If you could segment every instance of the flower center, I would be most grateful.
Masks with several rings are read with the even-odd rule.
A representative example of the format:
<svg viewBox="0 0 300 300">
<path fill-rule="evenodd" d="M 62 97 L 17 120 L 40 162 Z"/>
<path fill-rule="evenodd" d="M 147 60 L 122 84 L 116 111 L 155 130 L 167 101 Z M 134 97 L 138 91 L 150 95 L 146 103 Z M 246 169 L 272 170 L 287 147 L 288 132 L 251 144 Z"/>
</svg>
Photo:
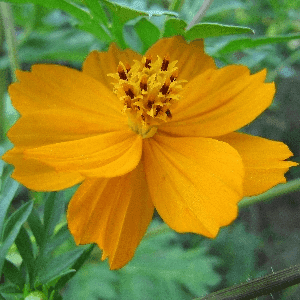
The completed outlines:
<svg viewBox="0 0 300 300">
<path fill-rule="evenodd" d="M 186 82 L 185 80 L 177 81 L 178 73 L 178 68 L 175 66 L 177 61 L 170 62 L 168 55 L 161 59 L 158 55 L 155 62 L 150 55 L 143 57 L 140 62 L 135 60 L 132 66 L 119 62 L 117 73 L 107 75 L 118 81 L 114 85 L 114 92 L 124 105 L 123 112 L 127 114 L 128 118 L 128 123 L 132 130 L 146 138 L 152 137 L 156 133 L 158 125 L 172 119 L 172 110 L 180 98 L 179 92 L 181 91 L 182 87 L 181 83 Z"/>
</svg>

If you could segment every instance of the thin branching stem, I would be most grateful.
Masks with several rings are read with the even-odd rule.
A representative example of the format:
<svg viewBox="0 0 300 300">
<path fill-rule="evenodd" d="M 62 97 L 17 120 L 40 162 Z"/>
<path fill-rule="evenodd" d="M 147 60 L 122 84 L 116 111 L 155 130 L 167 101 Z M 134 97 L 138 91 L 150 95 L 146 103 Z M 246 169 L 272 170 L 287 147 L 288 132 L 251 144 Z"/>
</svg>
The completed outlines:
<svg viewBox="0 0 300 300">
<path fill-rule="evenodd" d="M 16 36 L 13 19 L 13 16 L 10 4 L 2 2 L 0 2 L 0 14 L 2 19 L 4 30 L 7 45 L 9 58 L 10 60 L 11 74 L 14 82 L 16 79 L 15 71 L 20 68 L 19 64 L 17 48 L 17 41 Z"/>
<path fill-rule="evenodd" d="M 212 4 L 213 0 L 204 0 L 203 4 L 202 5 L 199 10 L 190 23 L 186 28 L 186 32 L 187 31 L 196 24 L 200 22 L 205 15 L 211 4 Z"/>
<path fill-rule="evenodd" d="M 268 295 L 282 290 L 286 288 L 300 283 L 300 265 L 296 265 L 294 266 L 274 273 L 240 284 L 215 292 L 202 298 L 197 298 L 193 300 L 244 300 L 253 299 L 260 296 L 264 295 Z"/>
<path fill-rule="evenodd" d="M 296 179 L 287 183 L 278 185 L 275 187 L 264 193 L 257 196 L 249 197 L 245 197 L 241 202 L 240 200 L 239 205 L 238 205 L 240 209 L 254 204 L 268 201 L 273 199 L 273 198 L 295 192 L 300 190 L 300 179 Z M 148 231 L 145 236 L 144 238 L 149 238 L 151 237 L 167 231 L 173 230 L 169 228 L 167 224 L 163 223 L 163 224 L 154 229 Z"/>
<path fill-rule="evenodd" d="M 280 184 L 266 192 L 257 196 L 250 197 L 246 197 L 239 203 L 239 207 L 242 208 L 256 203 L 265 202 L 274 198 L 280 196 L 288 194 L 292 192 L 299 191 L 300 189 L 300 179 L 295 179 L 284 184 Z"/>
</svg>

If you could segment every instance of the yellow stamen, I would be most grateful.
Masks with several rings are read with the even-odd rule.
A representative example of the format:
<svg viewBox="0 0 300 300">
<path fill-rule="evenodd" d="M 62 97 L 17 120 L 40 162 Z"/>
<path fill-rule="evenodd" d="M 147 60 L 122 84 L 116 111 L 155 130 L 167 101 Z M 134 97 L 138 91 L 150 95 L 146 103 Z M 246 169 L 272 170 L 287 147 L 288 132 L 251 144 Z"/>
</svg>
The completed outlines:
<svg viewBox="0 0 300 300">
<path fill-rule="evenodd" d="M 171 110 L 180 98 L 179 94 L 182 88 L 182 83 L 187 82 L 184 80 L 177 81 L 178 73 L 178 69 L 176 66 L 177 61 L 171 62 L 168 54 L 162 60 L 158 55 L 155 62 L 150 55 L 143 57 L 141 61 L 135 61 L 132 66 L 120 62 L 117 68 L 117 73 L 108 75 L 119 81 L 114 84 L 114 91 L 124 105 L 123 112 L 127 114 L 130 128 L 144 138 L 152 137 L 156 133 L 158 125 L 171 120 L 172 116 Z"/>
<path fill-rule="evenodd" d="M 163 95 L 166 95 L 169 89 L 170 83 L 171 83 L 170 78 L 167 78 L 165 82 L 161 88 L 160 91 Z"/>
<path fill-rule="evenodd" d="M 146 75 L 142 77 L 140 83 L 140 89 L 146 91 L 147 91 L 147 76 Z"/>
<path fill-rule="evenodd" d="M 170 77 L 170 81 L 172 82 L 176 80 L 178 76 L 178 69 L 176 69 L 172 74 Z"/>
<path fill-rule="evenodd" d="M 129 63 L 125 63 L 125 66 L 127 73 L 130 71 L 131 67 Z"/>
<path fill-rule="evenodd" d="M 127 80 L 127 76 L 125 72 L 122 64 L 120 62 L 117 69 L 118 75 L 119 73 L 119 78 L 123 80 Z"/>
<path fill-rule="evenodd" d="M 146 68 L 150 69 L 151 68 L 150 64 L 152 60 L 152 56 L 151 55 L 147 55 L 146 58 L 145 64 L 144 64 Z"/>
</svg>

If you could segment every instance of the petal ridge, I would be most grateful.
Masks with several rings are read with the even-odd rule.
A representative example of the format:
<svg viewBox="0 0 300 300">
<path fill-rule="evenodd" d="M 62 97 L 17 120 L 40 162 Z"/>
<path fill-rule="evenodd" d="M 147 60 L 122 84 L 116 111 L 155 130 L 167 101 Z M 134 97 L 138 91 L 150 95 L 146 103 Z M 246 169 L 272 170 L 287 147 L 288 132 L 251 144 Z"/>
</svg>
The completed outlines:
<svg viewBox="0 0 300 300">
<path fill-rule="evenodd" d="M 80 187 L 71 200 L 68 209 L 68 213 L 67 217 L 70 230 L 77 244 L 83 244 L 95 242 L 103 251 L 102 259 L 109 258 L 110 268 L 115 269 L 120 268 L 130 261 L 134 254 L 136 248 L 140 242 L 152 218 L 154 208 L 149 196 L 143 173 L 141 163 L 135 170 L 123 176 L 109 179 L 87 179 Z"/>
<path fill-rule="evenodd" d="M 218 140 L 222 140 L 229 144 L 238 151 L 242 158 L 245 168 L 244 196 L 253 196 L 264 192 L 276 185 L 280 183 L 285 183 L 286 179 L 284 175 L 292 166 L 297 166 L 298 164 L 294 162 L 285 160 L 294 154 L 289 150 L 288 146 L 281 142 L 269 140 L 264 138 L 254 136 L 243 133 L 234 132 L 224 136 L 218 137 Z"/>
<path fill-rule="evenodd" d="M 170 227 L 179 232 L 190 232 L 199 233 L 209 237 L 215 237 L 220 227 L 229 224 L 232 220 L 236 218 L 237 210 L 237 202 L 241 199 L 242 195 L 243 166 L 240 157 L 235 149 L 225 143 L 218 144 L 218 141 L 205 138 L 174 138 L 156 135 L 153 139 L 144 141 L 144 161 L 147 181 L 149 186 L 149 190 L 155 206 L 161 216 Z M 213 155 L 219 152 L 222 149 L 227 151 L 227 154 L 223 154 L 222 161 L 225 165 L 221 167 L 222 171 L 218 171 L 219 161 L 210 154 L 204 155 L 210 148 Z M 231 183 L 227 178 L 227 185 L 223 184 L 228 176 L 235 182 Z M 209 183 L 214 186 L 214 190 L 210 191 Z M 231 169 L 226 171 L 230 164 L 235 164 Z M 228 158 L 230 163 L 225 164 Z M 224 198 L 225 203 L 219 199 Z M 236 176 L 231 172 L 237 172 Z M 172 201 L 168 200 L 168 197 L 172 198 Z M 195 147 L 199 150 L 194 151 Z M 208 168 L 211 166 L 213 171 Z M 221 176 L 221 180 L 217 179 Z M 227 214 L 223 212 L 227 210 Z"/>
<path fill-rule="evenodd" d="M 58 171 L 76 171 L 88 177 L 113 177 L 122 175 L 130 171 L 137 166 L 141 157 L 142 145 L 141 137 L 130 130 L 124 131 L 111 132 L 78 140 L 58 143 L 30 149 L 25 149 L 24 153 L 26 158 L 39 160 L 54 168 Z"/>
<path fill-rule="evenodd" d="M 239 129 L 252 121 L 268 107 L 272 102 L 275 91 L 275 87 L 274 83 L 264 83 L 266 72 L 265 70 L 249 76 L 244 71 L 246 67 L 234 66 L 230 66 L 214 71 L 209 71 L 195 78 L 184 90 L 182 104 L 179 103 L 173 113 L 173 118 L 171 122 L 164 123 L 160 126 L 159 130 L 167 135 L 184 136 L 194 136 L 211 137 L 224 135 Z M 214 83 L 220 75 L 225 76 L 231 69 L 243 75 L 227 84 L 221 85 L 219 89 L 213 90 Z M 207 86 L 202 85 L 205 90 L 205 96 L 201 89 L 201 79 L 207 82 Z M 189 86 L 194 85 L 194 90 L 190 90 Z M 214 79 L 209 79 L 214 72 Z"/>
</svg>

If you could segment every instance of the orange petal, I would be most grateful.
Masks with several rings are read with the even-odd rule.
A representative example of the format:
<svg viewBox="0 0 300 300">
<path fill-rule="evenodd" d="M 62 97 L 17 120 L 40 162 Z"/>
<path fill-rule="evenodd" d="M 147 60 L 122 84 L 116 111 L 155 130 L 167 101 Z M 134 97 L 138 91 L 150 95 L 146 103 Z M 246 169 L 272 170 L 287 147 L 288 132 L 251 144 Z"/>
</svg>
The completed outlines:
<svg viewBox="0 0 300 300">
<path fill-rule="evenodd" d="M 179 232 L 192 232 L 204 235 L 208 237 L 215 237 L 220 227 L 230 224 L 237 216 L 237 202 L 242 199 L 243 177 L 243 167 L 242 160 L 237 151 L 227 144 L 213 139 L 205 138 L 176 138 L 156 135 L 152 139 L 144 139 L 144 165 L 151 198 L 159 214 L 170 227 Z"/>
<path fill-rule="evenodd" d="M 79 172 L 83 175 L 89 177 L 113 177 L 122 175 L 131 171 L 137 166 L 141 158 L 142 146 L 142 140 L 141 136 L 136 134 L 130 130 L 125 131 L 117 131 L 78 140 L 63 142 L 24 150 L 26 158 L 39 160 L 54 168 L 58 171 L 69 172 L 74 171 Z"/>
<path fill-rule="evenodd" d="M 21 183 L 28 188 L 38 191 L 55 191 L 64 189 L 72 186 L 80 182 L 84 179 L 78 172 L 57 172 L 52 168 L 43 164 L 43 163 L 33 160 L 24 159 L 22 151 L 15 148 L 7 152 L 2 158 L 4 160 L 9 163 L 14 165 L 15 169 L 12 175 L 12 179 L 13 178 Z"/>
<path fill-rule="evenodd" d="M 57 143 L 66 141 L 77 140 L 104 133 L 115 131 L 126 130 L 128 127 L 127 122 L 119 122 L 121 121 L 110 122 L 105 118 L 91 112 L 70 109 L 66 110 L 53 109 L 49 109 L 33 113 L 29 113 L 21 117 L 11 129 L 8 134 L 9 139 L 18 147 L 38 147 L 44 145 Z"/>
<path fill-rule="evenodd" d="M 204 72 L 208 69 L 216 69 L 214 61 L 211 57 L 204 53 L 204 44 L 203 40 L 197 40 L 193 41 L 188 44 L 181 36 L 173 36 L 175 37 L 161 39 L 157 42 L 147 51 L 145 55 L 151 55 L 155 60 L 158 54 L 162 58 L 167 55 L 171 56 L 170 57 L 170 61 L 178 60 L 176 65 L 179 69 L 179 73 L 178 80 L 190 80 L 199 74 Z"/>
<path fill-rule="evenodd" d="M 77 244 L 96 243 L 103 251 L 103 260 L 108 256 L 111 269 L 117 269 L 122 267 L 131 260 L 137 247 L 145 233 L 148 226 L 152 218 L 154 208 L 150 198 L 142 169 L 140 164 L 135 170 L 123 176 L 110 179 L 87 179 L 79 188 L 71 200 L 68 209 L 67 215 L 69 228 Z"/>
<path fill-rule="evenodd" d="M 172 122 L 163 124 L 159 129 L 168 134 L 178 136 L 204 136 L 209 137 L 223 135 L 237 130 L 251 122 L 271 104 L 275 91 L 275 87 L 274 83 L 264 83 L 266 75 L 266 69 L 251 76 L 247 67 L 241 66 L 229 66 L 218 70 L 210 70 L 200 75 L 186 85 L 182 94 L 182 99 L 176 108 L 172 111 L 173 117 Z"/>
<path fill-rule="evenodd" d="M 273 141 L 262 138 L 240 133 L 232 133 L 225 136 L 218 137 L 218 139 L 226 142 L 236 149 L 242 157 L 245 168 L 244 196 L 250 196 L 262 193 L 280 183 L 285 183 L 286 181 L 284 175 L 290 167 L 298 165 L 297 163 L 289 161 L 283 161 L 293 155 L 292 153 L 285 144 L 281 142 Z"/>
<path fill-rule="evenodd" d="M 121 60 L 124 64 L 128 63 L 132 65 L 134 60 L 141 60 L 141 55 L 129 49 L 123 50 L 118 49 L 114 42 L 109 48 L 108 52 L 104 52 L 94 51 L 89 54 L 85 61 L 83 65 L 83 73 L 84 73 L 94 78 L 99 81 L 108 88 L 112 90 L 113 86 L 111 83 L 111 78 L 106 75 L 112 73 L 116 73 L 118 65 Z"/>
<path fill-rule="evenodd" d="M 124 119 L 124 115 L 121 113 L 122 105 L 115 95 L 101 83 L 93 78 L 79 71 L 64 66 L 52 65 L 34 65 L 31 72 L 16 71 L 19 82 L 12 84 L 9 89 L 13 104 L 21 114 L 31 113 L 33 111 L 38 111 L 50 109 L 63 109 L 67 110 L 72 108 L 95 113 L 101 117 L 105 116 L 108 120 L 112 118 Z"/>
</svg>

